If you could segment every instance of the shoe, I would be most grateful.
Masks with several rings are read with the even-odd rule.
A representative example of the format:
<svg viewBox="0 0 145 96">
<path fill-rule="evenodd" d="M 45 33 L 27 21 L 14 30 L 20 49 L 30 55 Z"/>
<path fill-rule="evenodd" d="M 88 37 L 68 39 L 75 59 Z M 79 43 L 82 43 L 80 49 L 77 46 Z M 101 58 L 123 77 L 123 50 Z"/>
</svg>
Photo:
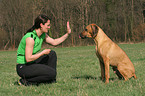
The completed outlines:
<svg viewBox="0 0 145 96">
<path fill-rule="evenodd" d="M 33 85 L 27 81 L 23 79 L 19 79 L 21 80 L 18 80 L 17 84 L 20 86 L 25 85 L 23 86 L 28 86 Z"/>
<path fill-rule="evenodd" d="M 21 86 L 23 85 L 19 79 L 17 83 L 20 87 Z"/>
<path fill-rule="evenodd" d="M 38 86 L 40 84 L 36 82 L 30 82 L 24 79 L 19 79 L 21 80 L 17 80 L 19 81 L 17 82 L 19 86 L 23 86 L 21 85 L 28 86 L 34 85 Z"/>
<path fill-rule="evenodd" d="M 17 82 L 19 86 L 25 85 L 23 86 L 29 86 L 29 84 L 26 80 L 22 79 L 19 79 L 21 80 L 17 80 L 19 81 Z"/>
</svg>

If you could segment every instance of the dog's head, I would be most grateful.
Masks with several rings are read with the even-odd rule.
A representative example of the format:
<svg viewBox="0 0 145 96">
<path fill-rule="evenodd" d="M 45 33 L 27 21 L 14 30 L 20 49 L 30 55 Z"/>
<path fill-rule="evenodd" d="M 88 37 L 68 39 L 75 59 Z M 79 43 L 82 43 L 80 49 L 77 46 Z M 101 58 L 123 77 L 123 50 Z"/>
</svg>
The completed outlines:
<svg viewBox="0 0 145 96">
<path fill-rule="evenodd" d="M 80 36 L 83 40 L 84 39 L 88 37 L 89 38 L 93 38 L 93 39 L 97 36 L 98 30 L 99 30 L 97 25 L 95 24 L 90 24 L 90 26 L 89 24 L 81 34 L 80 32 Z"/>
</svg>

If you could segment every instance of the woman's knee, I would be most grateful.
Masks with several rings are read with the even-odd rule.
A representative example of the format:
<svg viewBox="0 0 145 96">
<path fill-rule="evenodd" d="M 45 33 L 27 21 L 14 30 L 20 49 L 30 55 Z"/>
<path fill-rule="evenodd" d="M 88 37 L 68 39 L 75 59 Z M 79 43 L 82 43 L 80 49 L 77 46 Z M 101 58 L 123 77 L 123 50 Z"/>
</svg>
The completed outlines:
<svg viewBox="0 0 145 96">
<path fill-rule="evenodd" d="M 51 50 L 49 54 L 50 56 L 57 57 L 57 55 L 55 51 Z"/>
<path fill-rule="evenodd" d="M 56 52 L 53 50 L 50 51 L 51 54 L 55 54 L 56 56 Z"/>
</svg>

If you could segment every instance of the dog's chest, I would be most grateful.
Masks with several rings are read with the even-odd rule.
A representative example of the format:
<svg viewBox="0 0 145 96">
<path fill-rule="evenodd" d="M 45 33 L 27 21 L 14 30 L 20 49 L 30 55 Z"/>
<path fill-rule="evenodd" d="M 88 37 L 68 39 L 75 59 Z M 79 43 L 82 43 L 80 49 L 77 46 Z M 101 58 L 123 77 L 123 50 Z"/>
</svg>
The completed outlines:
<svg viewBox="0 0 145 96">
<path fill-rule="evenodd" d="M 96 53 L 96 54 L 100 61 L 101 60 L 103 63 L 103 59 L 97 50 Z"/>
</svg>

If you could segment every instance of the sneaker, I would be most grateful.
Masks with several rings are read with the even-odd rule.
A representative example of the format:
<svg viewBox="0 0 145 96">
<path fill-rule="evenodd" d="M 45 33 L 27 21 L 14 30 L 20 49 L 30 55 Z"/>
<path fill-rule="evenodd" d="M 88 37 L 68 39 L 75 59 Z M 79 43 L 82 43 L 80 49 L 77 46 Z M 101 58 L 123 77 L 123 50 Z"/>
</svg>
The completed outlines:
<svg viewBox="0 0 145 96">
<path fill-rule="evenodd" d="M 17 83 L 20 87 L 21 86 L 23 85 L 19 79 Z"/>
<path fill-rule="evenodd" d="M 19 81 L 17 82 L 19 86 L 25 85 L 23 86 L 28 86 L 33 85 L 27 81 L 23 79 L 19 79 L 21 80 L 17 80 Z"/>
<path fill-rule="evenodd" d="M 22 79 L 19 79 L 21 80 L 17 80 L 19 81 L 17 82 L 19 86 L 23 86 L 21 85 L 28 86 L 29 85 L 26 80 Z"/>
</svg>

